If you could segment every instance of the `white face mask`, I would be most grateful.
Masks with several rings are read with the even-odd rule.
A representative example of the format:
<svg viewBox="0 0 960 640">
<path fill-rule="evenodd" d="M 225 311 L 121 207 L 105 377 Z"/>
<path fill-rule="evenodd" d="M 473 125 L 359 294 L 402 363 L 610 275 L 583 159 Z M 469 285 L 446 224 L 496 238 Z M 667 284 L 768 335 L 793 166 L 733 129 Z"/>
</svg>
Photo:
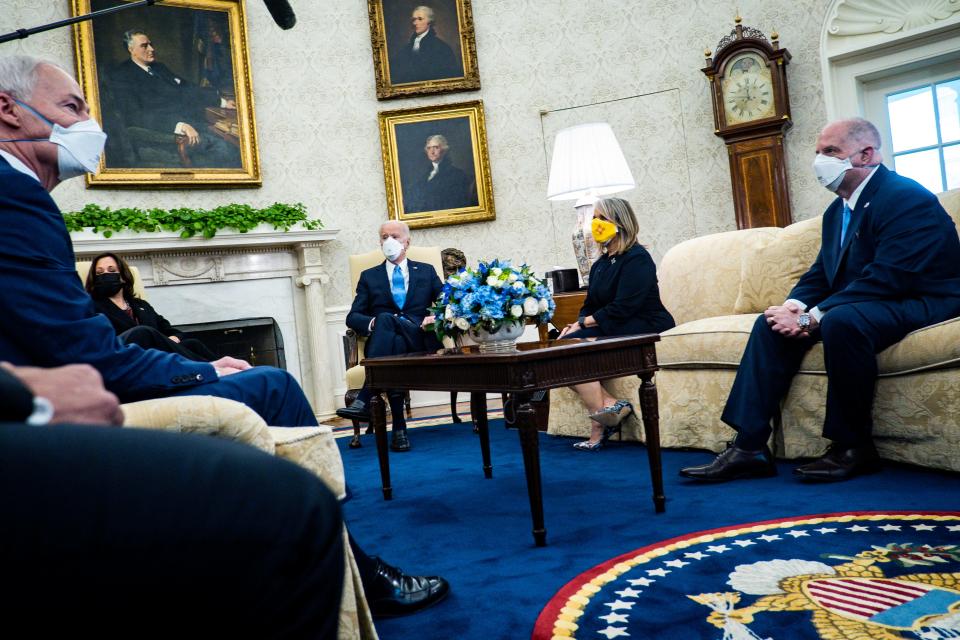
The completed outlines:
<svg viewBox="0 0 960 640">
<path fill-rule="evenodd" d="M 839 187 L 846 172 L 854 167 L 849 158 L 838 158 L 821 154 L 817 154 L 813 163 L 813 168 L 820 185 L 832 192 L 836 192 Z"/>
<path fill-rule="evenodd" d="M 384 255 L 389 261 L 393 262 L 400 256 L 404 249 L 404 245 L 393 237 L 389 237 L 382 242 L 382 250 Z"/>
<path fill-rule="evenodd" d="M 77 122 L 68 127 L 64 127 L 49 120 L 27 104 L 16 101 L 52 127 L 52 131 L 48 139 L 22 139 L 4 140 L 11 142 L 27 142 L 48 141 L 57 145 L 59 178 L 62 181 L 88 173 L 93 173 L 97 171 L 107 136 L 96 121 L 92 119 Z"/>
</svg>

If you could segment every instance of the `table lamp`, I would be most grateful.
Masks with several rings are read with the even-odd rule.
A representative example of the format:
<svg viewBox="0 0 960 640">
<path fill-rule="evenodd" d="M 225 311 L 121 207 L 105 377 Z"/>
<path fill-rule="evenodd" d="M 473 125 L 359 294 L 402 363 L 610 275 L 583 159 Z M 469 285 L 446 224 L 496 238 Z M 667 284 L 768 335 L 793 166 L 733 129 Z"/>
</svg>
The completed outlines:
<svg viewBox="0 0 960 640">
<path fill-rule="evenodd" d="M 593 239 L 590 229 L 594 204 L 599 197 L 632 189 L 636 184 L 611 127 L 608 123 L 598 122 L 577 125 L 560 130 L 555 139 L 547 192 L 547 198 L 552 201 L 575 200 L 577 218 L 573 233 L 573 246 L 578 268 L 584 284 L 588 284 L 590 267 L 601 254 L 601 249 Z"/>
</svg>

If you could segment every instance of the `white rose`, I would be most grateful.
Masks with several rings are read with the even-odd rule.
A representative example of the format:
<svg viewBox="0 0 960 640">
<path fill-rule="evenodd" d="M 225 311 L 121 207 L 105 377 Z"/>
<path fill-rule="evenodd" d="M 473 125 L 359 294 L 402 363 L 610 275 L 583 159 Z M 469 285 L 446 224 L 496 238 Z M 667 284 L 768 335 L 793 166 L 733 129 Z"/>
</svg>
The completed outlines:
<svg viewBox="0 0 960 640">
<path fill-rule="evenodd" d="M 541 313 L 545 312 L 549 309 L 549 305 L 547 299 L 543 299 L 539 300 L 539 310 Z"/>
<path fill-rule="evenodd" d="M 461 330 L 467 330 L 470 326 L 468 321 L 464 318 L 460 317 L 455 319 L 454 323 L 457 328 Z"/>
<path fill-rule="evenodd" d="M 532 297 L 527 297 L 523 303 L 523 310 L 525 315 L 529 316 L 533 316 L 538 314 L 539 305 L 536 299 Z"/>
<path fill-rule="evenodd" d="M 495 276 L 500 276 L 502 273 L 502 269 L 498 268 L 492 268 L 490 272 Z"/>
<path fill-rule="evenodd" d="M 518 277 L 516 273 L 510 273 L 507 279 L 509 283 L 513 283 L 517 281 Z"/>
<path fill-rule="evenodd" d="M 492 275 L 491 275 L 487 277 L 486 283 L 487 285 L 493 287 L 498 287 L 499 280 L 496 276 Z"/>
<path fill-rule="evenodd" d="M 444 312 L 444 319 L 447 320 L 453 319 L 454 315 L 453 308 L 451 305 L 447 305 Z"/>
<path fill-rule="evenodd" d="M 524 310 L 522 305 L 516 304 L 511 306 L 510 311 L 511 316 L 517 318 L 522 315 Z"/>
<path fill-rule="evenodd" d="M 515 282 L 512 286 L 515 290 L 520 291 L 524 290 L 525 289 L 525 285 L 523 283 L 519 282 Z"/>
<path fill-rule="evenodd" d="M 442 340 L 442 346 L 447 349 L 451 349 L 455 348 L 455 343 L 452 337 L 448 336 L 444 336 Z"/>
</svg>

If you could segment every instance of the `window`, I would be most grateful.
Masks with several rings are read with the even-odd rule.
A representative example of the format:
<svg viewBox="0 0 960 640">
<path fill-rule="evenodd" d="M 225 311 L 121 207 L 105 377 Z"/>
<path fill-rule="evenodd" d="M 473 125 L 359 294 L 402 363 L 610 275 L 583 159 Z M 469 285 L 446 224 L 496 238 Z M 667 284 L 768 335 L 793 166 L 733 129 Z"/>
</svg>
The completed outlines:
<svg viewBox="0 0 960 640">
<path fill-rule="evenodd" d="M 898 173 L 916 180 L 935 193 L 960 187 L 960 77 L 886 94 L 886 102 L 894 168 Z"/>
</svg>

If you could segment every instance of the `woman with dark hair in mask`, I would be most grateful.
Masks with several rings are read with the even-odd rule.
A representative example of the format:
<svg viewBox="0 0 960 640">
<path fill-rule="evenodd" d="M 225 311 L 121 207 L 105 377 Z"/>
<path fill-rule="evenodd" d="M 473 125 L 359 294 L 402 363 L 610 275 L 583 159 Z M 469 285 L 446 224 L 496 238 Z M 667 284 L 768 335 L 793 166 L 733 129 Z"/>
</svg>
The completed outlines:
<svg viewBox="0 0 960 640">
<path fill-rule="evenodd" d="M 218 359 L 200 340 L 185 337 L 183 333 L 177 330 L 148 303 L 135 295 L 133 289 L 133 274 L 125 261 L 115 254 L 107 252 L 94 257 L 84 286 L 93 299 L 97 311 L 109 319 L 118 335 L 126 344 L 137 344 L 144 348 L 151 348 L 179 354 L 191 360 L 208 362 Z"/>
<path fill-rule="evenodd" d="M 582 338 L 659 333 L 676 326 L 674 320 L 660 300 L 655 263 L 645 248 L 638 243 L 639 224 L 629 203 L 621 198 L 609 197 L 595 202 L 591 233 L 604 252 L 591 267 L 587 294 L 577 321 L 562 329 L 559 338 Z M 573 446 L 580 451 L 597 451 L 611 435 L 620 431 L 623 420 L 634 411 L 630 401 L 613 398 L 598 380 L 570 387 L 578 394 L 590 413 L 592 437 Z"/>
</svg>

